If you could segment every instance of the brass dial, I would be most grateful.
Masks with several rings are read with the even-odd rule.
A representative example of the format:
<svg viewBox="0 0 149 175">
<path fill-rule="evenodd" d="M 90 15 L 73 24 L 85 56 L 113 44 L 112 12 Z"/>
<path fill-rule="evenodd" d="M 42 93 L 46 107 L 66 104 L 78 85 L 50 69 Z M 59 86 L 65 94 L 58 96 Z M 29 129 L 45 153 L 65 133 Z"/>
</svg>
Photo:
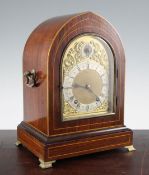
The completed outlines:
<svg viewBox="0 0 149 175">
<path fill-rule="evenodd" d="M 72 85 L 73 89 L 72 91 L 74 95 L 79 102 L 83 104 L 90 104 L 96 101 L 99 101 L 99 97 L 101 93 L 102 87 L 102 82 L 101 78 L 95 70 L 87 69 L 82 71 L 76 76 Z M 94 80 L 93 78 L 94 76 Z"/>
<path fill-rule="evenodd" d="M 111 50 L 107 44 L 100 38 L 93 35 L 82 35 L 77 37 L 69 43 L 63 55 L 62 70 L 62 114 L 63 120 L 72 120 L 80 118 L 93 117 L 99 115 L 103 115 L 113 113 L 114 85 L 114 69 L 113 56 Z"/>
</svg>

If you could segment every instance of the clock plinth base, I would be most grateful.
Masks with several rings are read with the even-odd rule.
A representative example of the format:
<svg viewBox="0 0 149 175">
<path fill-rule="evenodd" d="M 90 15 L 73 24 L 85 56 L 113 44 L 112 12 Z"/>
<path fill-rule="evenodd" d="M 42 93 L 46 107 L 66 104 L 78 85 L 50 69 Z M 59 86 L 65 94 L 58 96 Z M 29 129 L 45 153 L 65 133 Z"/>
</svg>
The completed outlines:
<svg viewBox="0 0 149 175">
<path fill-rule="evenodd" d="M 18 126 L 17 131 L 18 137 L 18 141 L 29 150 L 36 156 L 40 159 L 40 167 L 43 168 L 47 168 L 52 167 L 52 162 L 53 164 L 55 159 L 56 160 L 66 158 L 77 156 L 87 154 L 98 152 L 112 149 L 126 147 L 126 145 L 128 149 L 132 149 L 132 140 L 133 134 L 131 130 L 125 127 L 114 128 L 102 130 L 91 131 L 73 134 L 69 135 L 51 136 L 47 136 L 39 132 L 26 123 L 23 122 Z"/>
<path fill-rule="evenodd" d="M 126 150 L 127 148 L 129 152 L 135 151 L 136 150 L 133 145 L 129 145 L 131 146 L 125 146 Z"/>
</svg>

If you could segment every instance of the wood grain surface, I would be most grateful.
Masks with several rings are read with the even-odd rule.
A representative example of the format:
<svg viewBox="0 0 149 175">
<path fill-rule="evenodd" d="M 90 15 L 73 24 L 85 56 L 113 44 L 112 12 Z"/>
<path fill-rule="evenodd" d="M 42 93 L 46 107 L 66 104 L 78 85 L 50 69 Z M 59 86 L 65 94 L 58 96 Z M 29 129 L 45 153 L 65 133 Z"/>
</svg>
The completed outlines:
<svg viewBox="0 0 149 175">
<path fill-rule="evenodd" d="M 86 12 L 82 13 L 53 18 L 46 21 L 41 24 L 32 32 L 25 45 L 23 57 L 23 72 L 30 71 L 35 68 L 39 81 L 38 86 L 31 88 L 27 87 L 25 83 L 25 76 L 23 81 L 24 103 L 24 118 L 20 125 L 18 125 L 18 140 L 33 153 L 39 158 L 45 161 L 55 160 L 106 150 L 128 146 L 133 144 L 133 134 L 131 130 L 125 127 L 124 122 L 124 102 L 125 56 L 123 47 L 119 36 L 114 28 L 106 19 L 91 12 Z M 106 116 L 99 116 L 69 121 L 61 121 L 61 99 L 60 95 L 61 69 L 62 55 L 65 48 L 72 39 L 82 34 L 86 34 L 89 33 L 99 37 L 100 37 L 107 42 L 113 52 L 115 69 L 114 68 L 115 96 L 116 107 L 115 112 Z M 52 142 L 53 138 L 58 142 Z M 77 137 L 74 139 L 74 135 Z"/>
<path fill-rule="evenodd" d="M 80 156 L 73 158 L 58 160 L 53 164 L 53 168 L 44 170 L 38 167 L 39 162 L 37 157 L 36 157 L 30 152 L 25 148 L 23 146 L 19 147 L 19 148 L 15 146 L 16 138 L 16 131 L 9 130 L 5 131 L 0 130 L 0 175 L 43 175 L 67 175 L 65 174 L 74 175 L 149 175 L 149 130 L 144 131 L 138 130 L 140 131 L 134 131 L 134 145 L 137 150 L 133 152 L 128 152 L 125 148 L 121 149 L 116 149 L 108 151 L 101 152 L 88 155 Z"/>
<path fill-rule="evenodd" d="M 24 121 L 44 134 L 49 135 L 55 135 L 81 132 L 89 130 L 101 129 L 108 128 L 124 126 L 123 120 L 124 116 L 124 90 L 125 68 L 125 57 L 123 47 L 120 39 L 116 31 L 111 24 L 102 17 L 95 14 L 91 12 L 82 13 L 76 14 L 53 18 L 46 21 L 39 25 L 31 34 L 29 38 L 26 43 L 23 56 L 23 72 L 35 69 L 41 80 L 38 87 L 30 88 L 25 85 L 25 77 L 24 80 Z M 77 36 L 86 33 L 90 33 L 100 37 L 106 41 L 110 46 L 114 55 L 115 73 L 116 96 L 117 100 L 117 104 L 115 114 L 104 117 L 85 118 L 85 119 L 69 121 L 62 122 L 61 117 L 60 85 L 61 77 L 60 73 L 62 57 L 63 52 L 65 48 L 70 41 Z"/>
</svg>

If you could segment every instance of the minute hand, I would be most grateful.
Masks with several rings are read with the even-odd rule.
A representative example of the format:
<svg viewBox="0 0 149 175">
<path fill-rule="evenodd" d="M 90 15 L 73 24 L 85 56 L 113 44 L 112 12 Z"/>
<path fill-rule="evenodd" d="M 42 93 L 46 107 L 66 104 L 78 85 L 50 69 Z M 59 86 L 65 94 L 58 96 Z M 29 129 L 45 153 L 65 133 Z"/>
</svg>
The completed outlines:
<svg viewBox="0 0 149 175">
<path fill-rule="evenodd" d="M 98 96 L 99 95 L 96 95 L 90 87 L 86 88 L 89 90 L 87 91 L 90 91 L 95 97 L 99 99 L 100 103 L 101 102 Z"/>
</svg>

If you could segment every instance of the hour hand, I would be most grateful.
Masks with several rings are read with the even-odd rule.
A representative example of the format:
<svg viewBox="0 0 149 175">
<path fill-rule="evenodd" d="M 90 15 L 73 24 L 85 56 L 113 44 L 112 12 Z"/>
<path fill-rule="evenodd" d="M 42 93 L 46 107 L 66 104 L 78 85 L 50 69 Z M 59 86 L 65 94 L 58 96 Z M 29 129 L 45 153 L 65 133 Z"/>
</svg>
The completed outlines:
<svg viewBox="0 0 149 175">
<path fill-rule="evenodd" d="M 61 88 L 64 89 L 72 89 L 74 87 L 70 86 L 72 87 L 66 87 L 62 86 Z"/>
<path fill-rule="evenodd" d="M 86 88 L 86 87 L 76 83 L 75 83 L 71 86 L 74 88 Z"/>
<path fill-rule="evenodd" d="M 78 88 L 82 88 L 86 89 L 86 87 L 76 83 L 72 84 L 72 86 L 68 87 L 66 87 L 62 86 L 62 89 L 67 89 Z"/>
</svg>

